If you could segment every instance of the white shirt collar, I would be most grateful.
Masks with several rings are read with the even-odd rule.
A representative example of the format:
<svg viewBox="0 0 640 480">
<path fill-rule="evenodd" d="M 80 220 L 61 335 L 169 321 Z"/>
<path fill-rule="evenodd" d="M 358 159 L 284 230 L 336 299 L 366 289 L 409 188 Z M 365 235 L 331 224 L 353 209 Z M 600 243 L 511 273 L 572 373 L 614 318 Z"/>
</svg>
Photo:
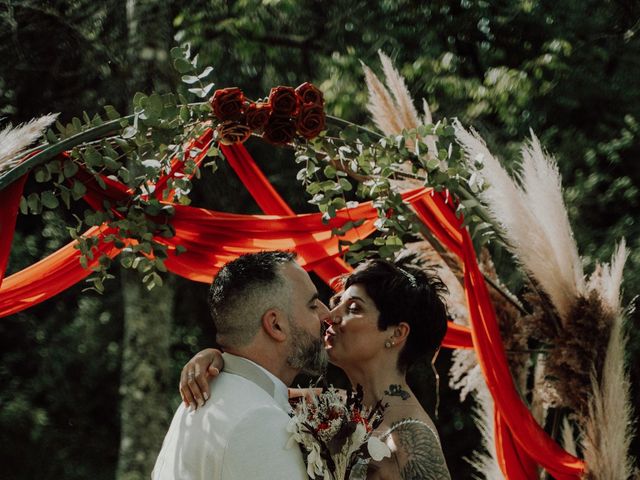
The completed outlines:
<svg viewBox="0 0 640 480">
<path fill-rule="evenodd" d="M 273 398 L 285 411 L 289 412 L 291 409 L 289 402 L 288 388 L 284 382 L 265 368 L 264 367 L 249 359 L 225 352 L 224 357 L 229 356 L 236 359 L 240 359 L 251 364 L 256 367 L 268 377 L 273 383 Z"/>
</svg>

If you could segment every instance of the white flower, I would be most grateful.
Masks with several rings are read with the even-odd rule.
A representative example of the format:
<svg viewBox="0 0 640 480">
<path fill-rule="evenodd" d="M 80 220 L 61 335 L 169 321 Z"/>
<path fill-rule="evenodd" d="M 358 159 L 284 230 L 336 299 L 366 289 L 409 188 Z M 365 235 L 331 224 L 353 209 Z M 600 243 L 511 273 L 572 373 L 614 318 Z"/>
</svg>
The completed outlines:
<svg viewBox="0 0 640 480">
<path fill-rule="evenodd" d="M 320 453 L 320 448 L 318 444 L 315 443 L 311 445 L 311 450 L 307 457 L 307 474 L 311 479 L 315 479 L 315 474 L 321 475 L 323 472 L 323 462 Z"/>
<path fill-rule="evenodd" d="M 287 449 L 294 447 L 298 443 L 302 443 L 302 436 L 299 431 L 299 425 L 297 421 L 296 417 L 292 417 L 289 421 L 286 430 L 287 432 L 291 433 L 291 434 L 287 443 L 286 446 Z"/>
<path fill-rule="evenodd" d="M 367 442 L 367 446 L 369 454 L 373 460 L 378 461 L 382 460 L 382 459 L 391 455 L 391 452 L 388 446 L 378 438 L 372 435 Z"/>
<path fill-rule="evenodd" d="M 359 449 L 364 442 L 367 436 L 367 432 L 365 427 L 362 423 L 358 423 L 355 430 L 350 439 L 349 444 L 350 442 L 349 448 L 347 452 L 347 458 L 351 456 L 352 453 Z"/>
</svg>

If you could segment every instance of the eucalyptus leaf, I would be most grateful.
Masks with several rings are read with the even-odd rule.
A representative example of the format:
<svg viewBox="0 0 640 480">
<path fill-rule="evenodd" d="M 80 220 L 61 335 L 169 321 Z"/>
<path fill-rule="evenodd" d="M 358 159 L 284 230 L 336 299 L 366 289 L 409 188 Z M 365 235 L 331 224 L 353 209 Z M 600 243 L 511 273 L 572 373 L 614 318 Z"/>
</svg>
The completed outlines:
<svg viewBox="0 0 640 480">
<path fill-rule="evenodd" d="M 42 203 L 46 208 L 53 209 L 57 208 L 59 205 L 59 201 L 52 191 L 44 191 L 41 195 L 41 201 Z"/>
<path fill-rule="evenodd" d="M 68 159 L 64 161 L 63 171 L 64 175 L 67 179 L 72 177 L 78 172 L 79 168 L 77 164 L 73 161 L 69 159 Z"/>
<path fill-rule="evenodd" d="M 36 193 L 31 193 L 27 198 L 27 202 L 29 209 L 32 214 L 40 214 L 42 210 L 42 205 L 40 200 L 40 196 Z"/>
<path fill-rule="evenodd" d="M 137 132 L 137 128 L 136 128 L 132 126 L 127 126 L 123 131 L 121 136 L 125 139 L 130 139 L 136 136 Z"/>
<path fill-rule="evenodd" d="M 20 212 L 24 215 L 28 214 L 29 208 L 27 200 L 24 196 L 21 196 L 20 200 L 19 205 Z"/>
<path fill-rule="evenodd" d="M 199 80 L 200 79 L 202 79 L 208 76 L 214 70 L 213 67 L 209 66 L 198 75 Z"/>
<path fill-rule="evenodd" d="M 161 97 L 157 94 L 153 94 L 147 98 L 145 104 L 145 112 L 149 119 L 157 119 L 162 114 L 163 106 L 163 102 Z"/>
<path fill-rule="evenodd" d="M 98 167 L 103 164 L 102 155 L 92 146 L 88 146 L 83 153 L 83 157 L 88 166 L 93 167 Z"/>
<path fill-rule="evenodd" d="M 72 124 L 74 129 L 76 133 L 78 133 L 82 131 L 82 123 L 80 119 L 76 117 L 73 117 L 72 120 Z"/>
<path fill-rule="evenodd" d="M 71 189 L 72 196 L 74 200 L 77 200 L 81 198 L 85 195 L 87 190 L 86 189 L 85 185 L 81 182 L 77 180 L 76 179 L 73 183 L 72 190 Z"/>
<path fill-rule="evenodd" d="M 46 133 L 46 137 L 49 143 L 50 144 L 54 144 L 58 143 L 59 140 L 55 134 L 51 129 L 47 129 Z"/>
<path fill-rule="evenodd" d="M 51 176 L 50 171 L 45 168 L 41 167 L 35 170 L 34 176 L 37 183 L 43 183 L 50 180 Z"/>
<path fill-rule="evenodd" d="M 194 68 L 191 63 L 184 58 L 175 58 L 174 61 L 174 66 L 176 70 L 180 73 L 185 74 L 189 72 L 193 72 Z"/>
<path fill-rule="evenodd" d="M 69 189 L 63 186 L 60 186 L 60 196 L 67 209 L 71 209 L 71 194 Z"/>
<path fill-rule="evenodd" d="M 182 82 L 190 85 L 196 83 L 200 81 L 200 79 L 198 76 L 190 75 L 185 75 L 181 77 Z"/>
<path fill-rule="evenodd" d="M 339 185 L 341 186 L 342 190 L 347 191 L 351 191 L 353 187 L 352 186 L 350 182 L 345 178 L 339 178 L 338 181 Z"/>
</svg>

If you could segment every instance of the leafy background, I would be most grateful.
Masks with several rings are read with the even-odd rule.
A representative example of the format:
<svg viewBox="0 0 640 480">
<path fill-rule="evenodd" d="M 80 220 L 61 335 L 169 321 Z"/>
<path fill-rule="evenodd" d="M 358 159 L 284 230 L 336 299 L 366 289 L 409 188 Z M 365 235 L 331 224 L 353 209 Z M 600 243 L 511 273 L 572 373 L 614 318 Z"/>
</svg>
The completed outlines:
<svg viewBox="0 0 640 480">
<path fill-rule="evenodd" d="M 559 0 L 551 3 L 526 0 L 474 1 L 239 0 L 223 1 L 26 1 L 0 1 L 0 116 L 14 124 L 48 112 L 60 112 L 64 124 L 85 110 L 93 114 L 107 104 L 129 113 L 134 92 L 174 91 L 181 79 L 170 64 L 170 48 L 188 41 L 204 65 L 214 65 L 213 79 L 218 87 L 239 86 L 253 99 L 267 94 L 271 86 L 312 81 L 324 90 L 328 112 L 358 123 L 367 123 L 365 88 L 360 61 L 377 69 L 379 48 L 394 58 L 416 99 L 427 98 L 436 118 L 459 117 L 464 124 L 475 126 L 504 158 L 514 162 L 518 145 L 532 128 L 558 160 L 564 181 L 571 220 L 588 271 L 595 261 L 609 258 L 616 240 L 626 236 L 631 252 L 625 275 L 625 302 L 633 306 L 640 281 L 639 168 L 640 136 L 640 5 L 633 1 Z M 36 307 L 0 321 L 0 450 L 1 478 L 147 478 L 179 396 L 176 389 L 180 367 L 196 350 L 214 343 L 214 333 L 205 307 L 206 286 L 171 277 L 157 294 L 131 293 L 140 280 L 114 266 L 115 281 L 107 282 L 105 295 L 82 291 L 82 284 Z M 25 267 L 70 241 L 66 226 L 75 224 L 70 212 L 54 211 L 19 217 L 8 274 Z M 455 393 L 446 388 L 447 355 L 438 364 L 443 378 L 438 423 L 453 478 L 470 478 L 471 472 L 462 457 L 469 456 L 479 440 L 470 420 L 471 401 L 460 404 Z M 228 211 L 258 214 L 258 208 L 224 162 L 214 176 L 206 172 L 194 185 L 193 205 Z M 249 147 L 274 184 L 297 212 L 313 211 L 297 182 L 291 153 L 251 141 Z M 640 406 L 640 317 L 631 314 L 629 354 L 635 404 Z M 432 411 L 435 401 L 432 377 L 422 379 L 424 401 Z M 152 307 L 144 308 L 143 296 L 163 310 L 168 320 L 162 330 Z M 163 331 L 162 338 L 147 338 L 153 331 Z"/>
</svg>

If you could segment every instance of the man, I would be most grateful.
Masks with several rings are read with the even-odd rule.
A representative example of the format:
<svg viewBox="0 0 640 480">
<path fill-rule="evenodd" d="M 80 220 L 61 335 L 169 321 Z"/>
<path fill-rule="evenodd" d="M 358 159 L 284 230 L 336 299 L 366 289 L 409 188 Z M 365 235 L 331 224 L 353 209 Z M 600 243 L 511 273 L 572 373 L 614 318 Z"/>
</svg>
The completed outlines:
<svg viewBox="0 0 640 480">
<path fill-rule="evenodd" d="M 322 340 L 322 323 L 329 318 L 329 310 L 318 300 L 318 293 L 309 276 L 295 261 L 294 254 L 276 251 L 241 256 L 221 269 L 211 286 L 209 296 L 210 309 L 217 331 L 217 340 L 224 350 L 224 371 L 213 379 L 212 396 L 205 405 L 194 411 L 182 404 L 178 409 L 166 436 L 152 474 L 154 480 L 180 479 L 185 480 L 231 480 L 284 478 L 289 479 L 307 479 L 306 469 L 299 449 L 285 449 L 288 438 L 286 427 L 289 420 L 287 387 L 301 370 L 317 375 L 326 367 L 327 359 Z"/>
</svg>

